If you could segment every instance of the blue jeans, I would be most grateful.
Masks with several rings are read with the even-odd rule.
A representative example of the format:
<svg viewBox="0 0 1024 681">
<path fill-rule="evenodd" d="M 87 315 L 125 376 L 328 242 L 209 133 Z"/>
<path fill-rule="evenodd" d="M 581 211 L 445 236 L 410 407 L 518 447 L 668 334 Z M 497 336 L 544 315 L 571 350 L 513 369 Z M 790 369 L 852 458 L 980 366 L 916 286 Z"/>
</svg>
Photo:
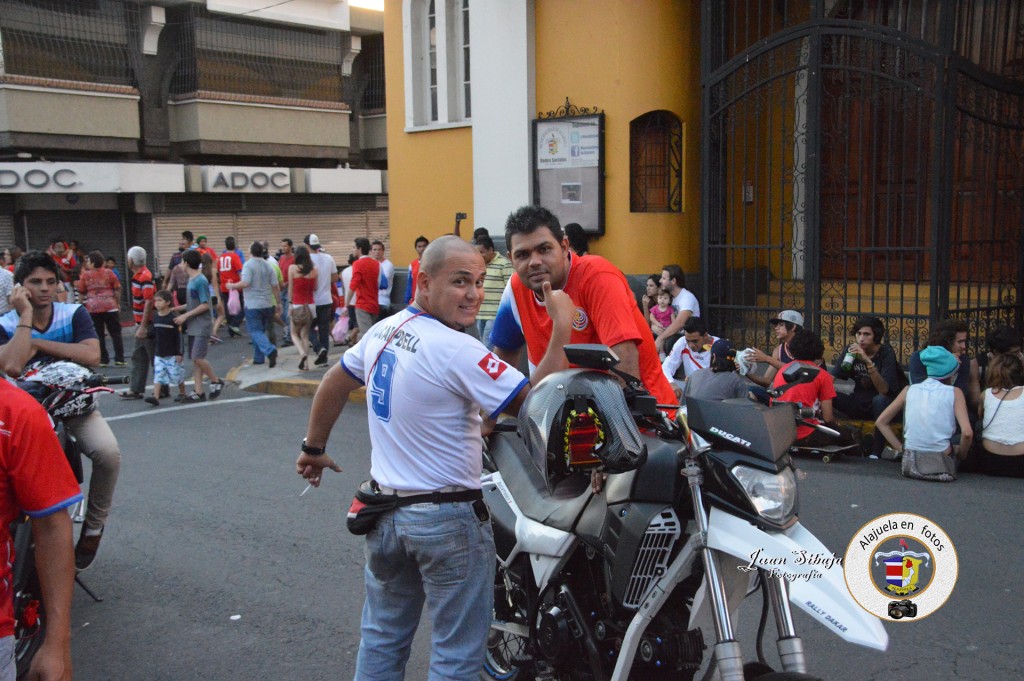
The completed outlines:
<svg viewBox="0 0 1024 681">
<path fill-rule="evenodd" d="M 267 335 L 268 325 L 273 324 L 274 308 L 246 308 L 244 312 L 245 316 L 246 326 L 253 344 L 253 361 L 258 364 L 263 362 L 266 356 L 275 351 L 276 347 L 271 343 Z"/>
<path fill-rule="evenodd" d="M 17 673 L 16 663 L 14 658 L 15 648 L 15 644 L 14 635 L 0 638 L 0 681 L 15 681 Z"/>
<path fill-rule="evenodd" d="M 472 501 L 437 504 L 426 503 L 403 507 L 384 517 L 366 537 L 365 556 L 366 598 L 362 612 L 361 637 L 354 677 L 356 681 L 402 681 L 413 639 L 425 601 L 432 621 L 432 639 L 429 681 L 477 681 L 483 664 L 493 605 L 495 554 L 492 530 L 489 522 L 480 522 L 472 508 Z"/>
<path fill-rule="evenodd" d="M 494 325 L 495 321 L 494 319 L 485 320 L 477 319 L 476 321 L 476 325 L 481 341 L 489 350 L 493 350 L 494 346 L 489 341 L 489 337 Z"/>
<path fill-rule="evenodd" d="M 291 342 L 291 336 L 289 319 L 290 309 L 290 304 L 287 289 L 283 289 L 281 293 L 280 299 L 282 307 L 282 311 L 281 316 L 284 323 L 283 330 L 283 337 L 286 342 Z"/>
</svg>

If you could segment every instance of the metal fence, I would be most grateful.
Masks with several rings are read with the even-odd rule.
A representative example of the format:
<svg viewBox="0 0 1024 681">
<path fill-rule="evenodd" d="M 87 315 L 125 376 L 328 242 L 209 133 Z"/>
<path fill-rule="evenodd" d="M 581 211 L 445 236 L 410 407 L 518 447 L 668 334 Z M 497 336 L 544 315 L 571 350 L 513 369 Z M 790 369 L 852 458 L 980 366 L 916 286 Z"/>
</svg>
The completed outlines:
<svg viewBox="0 0 1024 681">
<path fill-rule="evenodd" d="M 136 86 L 136 78 L 130 67 L 129 40 L 138 19 L 138 5 L 108 0 L 75 1 L 31 0 L 0 0 L 0 76 L 4 73 L 31 77 L 113 85 Z"/>
<path fill-rule="evenodd" d="M 361 58 L 363 62 L 362 81 L 363 88 L 362 92 L 361 107 L 363 113 L 371 113 L 382 112 L 386 110 L 384 47 L 383 35 L 376 35 L 363 37 Z"/>
<path fill-rule="evenodd" d="M 771 346 L 767 321 L 782 308 L 800 309 L 832 353 L 849 342 L 851 322 L 864 313 L 884 319 L 891 343 L 903 360 L 924 342 L 931 322 L 952 315 L 970 321 L 973 350 L 977 353 L 988 329 L 999 324 L 1021 325 L 1022 235 L 1024 224 L 1024 38 L 1020 0 L 1004 3 L 924 0 L 849 3 L 743 0 L 727 3 L 704 0 L 702 21 L 703 129 L 702 169 L 703 281 L 711 327 L 741 345 Z"/>
<path fill-rule="evenodd" d="M 206 92 L 332 102 L 343 102 L 342 62 L 347 52 L 348 35 L 339 32 L 294 26 L 281 26 L 230 17 L 216 16 L 197 6 L 191 5 L 174 12 L 174 26 L 177 36 L 178 63 L 171 84 L 171 94 L 180 97 Z"/>
</svg>

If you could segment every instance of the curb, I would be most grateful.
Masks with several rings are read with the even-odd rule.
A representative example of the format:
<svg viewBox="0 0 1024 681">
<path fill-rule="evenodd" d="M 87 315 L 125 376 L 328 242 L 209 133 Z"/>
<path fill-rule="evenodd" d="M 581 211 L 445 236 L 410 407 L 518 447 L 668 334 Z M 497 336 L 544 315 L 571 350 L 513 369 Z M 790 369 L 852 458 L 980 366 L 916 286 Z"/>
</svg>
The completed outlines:
<svg viewBox="0 0 1024 681">
<path fill-rule="evenodd" d="M 262 394 L 271 394 L 289 397 L 312 398 L 315 394 L 320 384 L 320 380 L 290 376 L 277 379 L 263 380 L 246 385 L 241 389 L 250 392 Z M 226 379 L 237 384 L 241 384 L 240 375 L 248 365 L 244 364 L 233 368 L 226 375 Z M 349 394 L 348 402 L 366 403 L 365 387 L 361 387 Z"/>
</svg>

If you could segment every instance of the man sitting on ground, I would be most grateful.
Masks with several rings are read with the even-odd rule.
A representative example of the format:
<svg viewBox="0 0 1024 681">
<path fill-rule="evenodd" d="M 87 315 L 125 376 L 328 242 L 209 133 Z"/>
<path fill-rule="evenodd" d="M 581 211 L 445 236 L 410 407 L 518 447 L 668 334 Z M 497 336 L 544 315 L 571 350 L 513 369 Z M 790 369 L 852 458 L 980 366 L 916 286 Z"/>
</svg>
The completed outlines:
<svg viewBox="0 0 1024 681">
<path fill-rule="evenodd" d="M 696 296 L 685 287 L 685 275 L 681 267 L 675 264 L 664 265 L 660 281 L 661 288 L 673 295 L 672 306 L 676 313 L 675 320 L 666 328 L 659 333 L 655 341 L 657 351 L 662 352 L 667 347 L 672 347 L 678 335 L 683 328 L 687 320 L 692 317 L 700 317 L 700 308 Z"/>
<path fill-rule="evenodd" d="M 796 333 L 802 330 L 804 325 L 804 319 L 802 314 L 794 310 L 784 310 L 776 317 L 768 321 L 779 343 L 770 356 L 758 349 L 751 349 L 746 354 L 746 362 L 751 363 L 765 363 L 769 365 L 766 371 L 762 374 L 748 374 L 748 379 L 761 386 L 767 387 L 771 386 L 778 370 L 795 360 L 787 345 L 793 340 Z"/>
<path fill-rule="evenodd" d="M 929 335 L 928 346 L 942 346 L 958 358 L 961 366 L 957 374 L 954 385 L 960 388 L 967 400 L 969 411 L 975 413 L 981 397 L 978 366 L 977 361 L 967 355 L 966 346 L 968 331 L 967 323 L 962 320 L 948 319 L 938 323 Z M 917 384 L 927 379 L 927 372 L 920 358 L 921 349 L 910 356 L 908 363 L 911 384 Z"/>
<path fill-rule="evenodd" d="M 834 405 L 837 410 L 849 417 L 874 421 L 894 399 L 906 383 L 906 379 L 891 346 L 885 343 L 885 326 L 879 318 L 868 315 L 857 319 L 851 329 L 856 341 L 836 356 L 836 362 L 831 371 L 833 377 L 843 379 L 853 379 L 855 383 L 852 394 L 838 394 L 834 400 Z M 878 458 L 885 446 L 885 439 L 876 429 L 873 438 L 871 458 Z M 852 366 L 847 369 L 842 366 L 847 353 L 853 356 Z"/>
<path fill-rule="evenodd" d="M 727 399 L 749 397 L 750 383 L 739 376 L 735 360 L 736 350 L 728 339 L 719 339 L 710 348 L 710 365 L 697 371 L 687 379 L 683 393 L 686 398 L 720 401 Z"/>
<path fill-rule="evenodd" d="M 682 327 L 683 335 L 675 344 L 662 363 L 662 369 L 665 376 L 675 387 L 677 398 L 681 393 L 681 381 L 709 365 L 711 357 L 711 347 L 719 339 L 708 333 L 707 325 L 701 317 L 690 317 Z M 684 371 L 684 375 L 677 380 L 676 376 L 681 367 Z"/>
</svg>

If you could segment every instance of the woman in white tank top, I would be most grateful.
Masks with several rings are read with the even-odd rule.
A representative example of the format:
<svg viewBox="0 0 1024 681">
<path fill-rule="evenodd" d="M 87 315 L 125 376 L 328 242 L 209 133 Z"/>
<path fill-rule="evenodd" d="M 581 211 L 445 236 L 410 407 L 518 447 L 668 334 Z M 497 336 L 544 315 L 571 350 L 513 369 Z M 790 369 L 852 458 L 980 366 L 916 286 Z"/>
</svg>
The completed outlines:
<svg viewBox="0 0 1024 681">
<path fill-rule="evenodd" d="M 959 360 L 942 346 L 928 346 L 919 354 L 929 377 L 920 383 L 905 387 L 897 397 L 876 420 L 876 427 L 894 449 L 901 451 L 905 448 L 888 425 L 904 409 L 904 439 L 906 448 L 926 452 L 941 452 L 965 459 L 973 438 L 973 433 L 963 392 L 952 385 L 959 370 Z M 952 441 L 958 423 L 961 431 L 960 442 L 954 445 Z"/>
<path fill-rule="evenodd" d="M 1017 355 L 1004 354 L 994 357 L 986 373 L 987 388 L 984 392 L 980 412 L 982 419 L 982 439 L 983 451 L 981 463 L 982 470 L 992 475 L 1024 477 L 1024 386 L 1024 365 Z"/>
</svg>

